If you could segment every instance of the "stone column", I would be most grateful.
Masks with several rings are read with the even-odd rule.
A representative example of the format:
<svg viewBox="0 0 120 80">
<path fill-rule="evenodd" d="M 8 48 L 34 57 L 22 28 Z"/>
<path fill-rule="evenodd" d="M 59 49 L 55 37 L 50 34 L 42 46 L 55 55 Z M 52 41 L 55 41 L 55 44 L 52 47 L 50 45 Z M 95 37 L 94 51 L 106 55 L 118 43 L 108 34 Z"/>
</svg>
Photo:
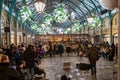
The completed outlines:
<svg viewBox="0 0 120 80">
<path fill-rule="evenodd" d="M 110 46 L 111 46 L 113 42 L 112 31 L 112 20 L 111 16 L 112 18 L 111 11 L 108 11 L 109 15 L 110 28 Z"/>
<path fill-rule="evenodd" d="M 120 80 L 120 0 L 118 0 L 118 15 L 119 19 L 117 20 L 119 21 L 118 24 L 118 69 L 117 72 L 118 70 L 117 76 L 117 80 Z"/>
<path fill-rule="evenodd" d="M 26 33 L 25 30 L 25 24 L 23 27 L 23 42 L 26 43 L 25 40 Z"/>
<path fill-rule="evenodd" d="M 95 34 L 96 36 L 95 31 L 95 26 L 93 29 L 93 44 L 95 41 Z"/>
<path fill-rule="evenodd" d="M 16 20 L 15 23 L 15 44 L 18 45 L 17 42 L 18 42 L 17 40 L 18 36 L 17 38 L 18 34 L 18 25 Z"/>
<path fill-rule="evenodd" d="M 110 44 L 111 46 L 113 42 L 112 31 L 112 20 L 110 20 Z"/>
<path fill-rule="evenodd" d="M 103 39 L 103 35 L 102 35 L 102 25 L 101 25 L 101 27 L 100 27 L 100 42 L 102 42 L 102 39 Z M 101 23 L 102 24 L 102 23 Z"/>
<path fill-rule="evenodd" d="M 2 33 L 1 29 L 2 25 L 1 27 L 2 17 L 1 19 L 2 15 L 2 7 L 4 0 L 0 0 L 0 46 L 2 46 L 2 41 L 3 43 L 2 38 Z"/>
<path fill-rule="evenodd" d="M 12 29 L 11 31 L 12 26 L 10 21 L 8 24 L 9 26 L 9 30 L 10 28 L 9 33 L 9 40 L 8 38 L 9 42 L 8 40 L 9 45 L 11 45 L 11 33 Z"/>
<path fill-rule="evenodd" d="M 28 33 L 26 29 L 25 30 L 25 42 L 27 46 L 28 44 Z"/>
<path fill-rule="evenodd" d="M 1 15 L 0 17 L 0 46 L 2 46 L 2 35 L 1 26 L 2 28 L 1 24 L 2 20 L 1 19 Z"/>
<path fill-rule="evenodd" d="M 89 26 L 88 28 L 88 35 L 89 33 Z"/>
<path fill-rule="evenodd" d="M 23 27 L 21 23 L 20 25 L 20 30 L 21 34 L 20 37 L 21 35 L 20 43 L 24 42 L 23 41 L 23 28 L 21 27 Z"/>
</svg>

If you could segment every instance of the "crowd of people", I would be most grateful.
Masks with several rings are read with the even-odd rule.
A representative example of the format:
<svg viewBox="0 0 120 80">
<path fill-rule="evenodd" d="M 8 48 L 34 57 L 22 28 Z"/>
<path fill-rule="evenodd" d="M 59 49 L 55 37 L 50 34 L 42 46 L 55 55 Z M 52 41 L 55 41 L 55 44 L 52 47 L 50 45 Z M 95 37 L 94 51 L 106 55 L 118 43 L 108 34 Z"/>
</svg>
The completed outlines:
<svg viewBox="0 0 120 80">
<path fill-rule="evenodd" d="M 41 59 L 44 58 L 49 55 L 51 58 L 57 56 L 55 55 L 59 55 L 61 57 L 63 56 L 66 52 L 69 57 L 73 52 L 74 55 L 75 53 L 77 57 L 78 56 L 82 57 L 83 56 L 88 57 L 89 61 L 90 61 L 91 69 L 91 73 L 92 75 L 96 75 L 96 62 L 99 58 L 100 57 L 105 58 L 103 59 L 108 59 L 109 61 L 113 61 L 116 54 L 116 59 L 117 57 L 117 43 L 115 46 L 114 44 L 110 45 L 109 44 L 108 42 L 104 42 L 100 43 L 101 42 L 96 42 L 92 44 L 92 43 L 88 41 L 82 42 L 75 41 L 73 42 L 67 41 L 65 42 L 41 42 L 37 44 L 33 44 L 26 46 L 25 43 L 20 44 L 22 45 L 17 46 L 14 44 L 9 45 L 11 46 L 4 45 L 0 50 L 0 75 L 4 75 L 2 76 L 0 76 L 0 80 L 33 80 L 33 79 L 37 74 L 41 79 L 45 79 L 46 77 L 46 72 L 44 69 L 44 67 L 41 67 Z M 40 75 L 44 74 L 43 75 L 43 76 Z M 7 74 L 7 78 L 6 76 Z"/>
</svg>

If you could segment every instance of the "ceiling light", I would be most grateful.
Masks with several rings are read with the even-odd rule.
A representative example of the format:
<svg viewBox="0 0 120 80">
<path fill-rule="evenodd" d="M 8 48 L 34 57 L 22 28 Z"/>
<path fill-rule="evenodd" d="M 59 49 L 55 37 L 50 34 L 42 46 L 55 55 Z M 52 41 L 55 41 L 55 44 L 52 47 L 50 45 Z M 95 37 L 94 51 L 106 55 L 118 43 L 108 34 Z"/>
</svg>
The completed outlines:
<svg viewBox="0 0 120 80">
<path fill-rule="evenodd" d="M 46 4 L 45 5 L 45 0 L 36 0 L 34 4 L 36 9 L 39 13 L 42 13 L 44 11 Z"/>
</svg>

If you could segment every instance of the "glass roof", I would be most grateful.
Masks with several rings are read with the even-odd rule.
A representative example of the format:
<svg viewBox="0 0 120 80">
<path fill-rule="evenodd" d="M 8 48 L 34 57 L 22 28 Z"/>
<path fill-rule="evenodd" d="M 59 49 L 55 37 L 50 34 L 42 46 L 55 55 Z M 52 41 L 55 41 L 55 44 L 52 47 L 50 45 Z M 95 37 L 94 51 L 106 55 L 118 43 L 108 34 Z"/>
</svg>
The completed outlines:
<svg viewBox="0 0 120 80">
<path fill-rule="evenodd" d="M 56 5 L 57 6 L 60 4 L 64 4 L 63 8 L 67 10 L 66 16 L 65 17 L 69 17 L 65 19 L 67 20 L 62 22 L 57 22 L 56 19 L 54 19 L 51 21 L 51 25 L 53 26 L 49 26 L 48 25 L 45 27 L 51 27 L 51 28 L 52 29 L 52 27 L 56 27 L 63 28 L 63 29 L 72 28 L 72 24 L 73 24 L 77 21 L 81 24 L 79 25 L 84 25 L 84 23 L 87 23 L 87 19 L 88 15 L 92 15 L 93 16 L 101 13 L 101 10 L 105 10 L 100 6 L 99 1 L 100 0 L 45 0 L 46 2 L 46 7 L 44 12 L 42 13 L 38 13 L 35 8 L 34 4 L 35 0 L 16 0 L 16 9 L 17 7 L 20 11 L 20 13 L 23 8 L 23 6 L 27 6 L 31 11 L 32 12 L 32 16 L 28 17 L 32 19 L 25 19 L 29 21 L 23 21 L 25 22 L 29 22 L 28 25 L 31 22 L 37 23 L 38 27 L 42 27 L 41 26 L 42 23 L 43 25 L 46 14 L 50 14 L 52 17 L 56 15 L 52 15 L 56 12 L 54 10 L 56 9 Z M 75 14 L 75 18 L 76 19 L 72 20 L 70 15 L 71 15 L 72 12 L 76 13 Z M 61 19 L 60 20 L 58 16 L 58 21 L 64 19 L 64 18 L 63 16 L 65 16 L 61 14 L 63 13 L 59 14 L 62 15 Z M 53 30 L 51 30 L 51 31 L 55 31 Z M 10 1 L 12 0 L 8 0 Z"/>
</svg>

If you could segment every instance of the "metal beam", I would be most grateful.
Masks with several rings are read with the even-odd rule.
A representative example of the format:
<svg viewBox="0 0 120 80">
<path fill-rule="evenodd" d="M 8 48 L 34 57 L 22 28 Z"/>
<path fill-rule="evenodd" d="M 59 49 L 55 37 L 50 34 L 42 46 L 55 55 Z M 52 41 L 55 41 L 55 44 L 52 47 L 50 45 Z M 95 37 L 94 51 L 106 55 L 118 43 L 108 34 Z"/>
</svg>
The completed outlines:
<svg viewBox="0 0 120 80">
<path fill-rule="evenodd" d="M 33 15 L 34 16 L 36 16 L 37 12 L 36 11 L 32 11 L 34 12 Z"/>
<path fill-rule="evenodd" d="M 2 13 L 2 8 L 4 0 L 0 0 L 0 18 Z"/>
<path fill-rule="evenodd" d="M 91 7 L 92 9 L 94 8 L 90 5 L 86 3 L 84 3 L 85 5 Z"/>
<path fill-rule="evenodd" d="M 17 23 L 18 19 L 18 15 L 20 11 L 20 9 L 18 9 L 15 14 L 16 14 L 14 22 L 15 22 L 15 42 L 17 45 L 17 38 L 18 28 Z M 21 30 L 21 25 L 20 28 Z"/>
<path fill-rule="evenodd" d="M 81 10 L 85 13 L 85 12 L 88 13 L 86 8 L 83 6 L 79 6 Z"/>
<path fill-rule="evenodd" d="M 98 3 L 100 2 L 98 0 L 94 0 Z"/>
<path fill-rule="evenodd" d="M 112 31 L 112 18 L 111 11 L 108 11 L 108 16 L 109 14 L 108 18 L 109 16 L 110 26 L 110 44 L 111 46 L 113 42 Z"/>
<path fill-rule="evenodd" d="M 85 17 L 87 20 L 86 14 L 81 10 L 79 6 L 70 0 L 68 0 L 68 1 L 78 8 L 82 13 L 84 18 Z"/>
<path fill-rule="evenodd" d="M 41 14 L 37 12 L 33 12 L 36 14 L 33 14 L 33 17 L 36 17 Z"/>
<path fill-rule="evenodd" d="M 18 17 L 20 10 L 19 8 L 18 11 L 14 14 L 16 14 L 15 18 L 17 22 L 18 18 Z"/>
<path fill-rule="evenodd" d="M 81 13 L 85 15 L 85 14 L 80 8 L 77 4 L 70 0 L 67 0 L 79 9 Z"/>
<path fill-rule="evenodd" d="M 9 23 L 10 21 L 11 23 L 12 11 L 14 8 L 16 4 L 16 0 L 12 0 L 12 3 L 10 3 L 10 0 L 9 1 L 9 7 L 8 5 L 9 9 L 8 19 Z M 10 6 L 10 4 L 11 4 L 11 5 Z"/>
<path fill-rule="evenodd" d="M 93 0 L 89 0 L 91 1 L 87 0 L 93 4 L 97 12 L 99 12 L 97 7 Z"/>
<path fill-rule="evenodd" d="M 79 0 L 82 4 L 88 11 L 89 13 L 90 11 L 88 7 L 87 7 L 83 1 Z"/>
<path fill-rule="evenodd" d="M 45 17 L 42 15 L 36 18 L 36 19 L 40 21 Z M 42 16 L 43 16 L 43 17 L 42 18 Z"/>
<path fill-rule="evenodd" d="M 98 7 L 96 5 L 93 0 L 90 0 L 91 2 L 94 6 L 98 14 L 99 13 Z M 102 25 L 101 25 L 101 27 L 100 27 L 100 42 L 102 42 L 102 38 L 104 37 L 102 36 Z M 102 19 L 101 16 L 99 17 L 102 23 Z M 101 23 L 101 24 L 103 24 Z"/>
<path fill-rule="evenodd" d="M 69 5 L 69 7 L 80 17 L 78 18 L 82 18 L 76 10 Z"/>
</svg>

